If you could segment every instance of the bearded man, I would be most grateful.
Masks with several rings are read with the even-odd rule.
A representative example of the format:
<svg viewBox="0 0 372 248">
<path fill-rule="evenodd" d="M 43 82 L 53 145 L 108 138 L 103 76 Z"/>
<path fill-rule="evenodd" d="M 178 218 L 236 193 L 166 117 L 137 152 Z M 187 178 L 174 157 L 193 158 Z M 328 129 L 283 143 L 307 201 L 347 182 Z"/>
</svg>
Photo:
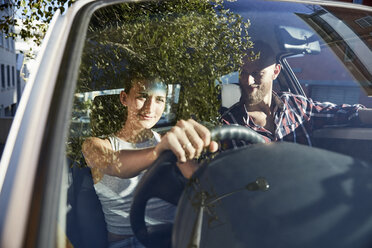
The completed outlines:
<svg viewBox="0 0 372 248">
<path fill-rule="evenodd" d="M 241 93 L 240 101 L 231 107 L 222 114 L 221 121 L 225 124 L 236 124 L 248 127 L 262 135 L 267 142 L 274 141 L 288 141 L 312 146 L 311 135 L 314 130 L 328 125 L 337 126 L 357 126 L 361 124 L 372 124 L 372 109 L 369 109 L 359 104 L 351 105 L 346 104 L 340 105 L 333 104 L 328 102 L 324 103 L 314 101 L 301 95 L 296 95 L 289 92 L 273 92 L 273 82 L 278 76 L 281 70 L 281 65 L 276 61 L 276 57 L 271 47 L 267 44 L 261 41 L 256 41 L 254 47 L 254 53 L 258 55 L 258 59 L 252 60 L 246 57 L 239 76 L 239 82 Z"/>
</svg>

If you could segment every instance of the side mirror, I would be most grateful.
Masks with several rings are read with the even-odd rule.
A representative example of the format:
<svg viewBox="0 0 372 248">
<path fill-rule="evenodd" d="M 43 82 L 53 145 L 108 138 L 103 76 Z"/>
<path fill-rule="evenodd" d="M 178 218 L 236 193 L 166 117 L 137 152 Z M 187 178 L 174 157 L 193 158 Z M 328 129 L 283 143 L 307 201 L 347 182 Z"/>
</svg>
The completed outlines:
<svg viewBox="0 0 372 248">
<path fill-rule="evenodd" d="M 297 54 L 319 54 L 321 50 L 319 42 L 315 34 L 308 30 L 303 29 L 295 27 L 285 26 L 278 26 L 276 29 L 276 33 L 278 37 L 280 49 L 286 53 Z"/>
</svg>

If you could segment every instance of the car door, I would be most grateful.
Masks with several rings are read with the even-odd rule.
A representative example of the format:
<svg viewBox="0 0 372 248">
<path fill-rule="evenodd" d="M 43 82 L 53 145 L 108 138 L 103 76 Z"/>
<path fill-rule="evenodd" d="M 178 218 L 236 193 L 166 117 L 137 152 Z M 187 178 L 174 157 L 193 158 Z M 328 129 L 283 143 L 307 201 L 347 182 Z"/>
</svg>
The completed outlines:
<svg viewBox="0 0 372 248">
<path fill-rule="evenodd" d="M 105 30 L 101 25 L 99 18 L 92 18 L 98 10 L 109 13 L 119 4 L 127 1 L 104 1 L 80 0 L 75 3 L 65 15 L 56 14 L 52 22 L 37 59 L 38 67 L 31 77 L 26 87 L 10 132 L 0 165 L 0 247 L 68 247 L 72 245 L 83 247 L 75 244 L 74 235 L 82 235 L 74 232 L 81 226 L 75 226 L 71 234 L 69 227 L 71 223 L 67 216 L 73 212 L 69 191 L 74 181 L 74 170 L 81 172 L 79 166 L 71 168 L 72 164 L 84 166 L 84 161 L 80 153 L 81 137 L 90 135 L 92 120 L 86 118 L 89 110 L 84 104 L 92 100 L 93 96 L 117 94 L 120 88 L 121 71 L 116 71 L 122 64 L 115 68 L 115 62 L 120 61 L 120 49 L 127 50 L 131 56 L 133 51 L 109 39 L 105 40 L 105 47 L 95 41 L 100 39 L 99 33 L 90 32 L 92 27 Z M 207 53 L 214 56 L 205 56 L 204 52 L 215 51 L 213 44 L 201 39 L 194 43 L 195 33 L 191 33 L 187 38 L 191 38 L 181 50 L 169 55 L 166 46 L 171 40 L 163 39 L 164 47 L 154 46 L 152 50 L 156 56 L 159 51 L 164 63 L 157 65 L 152 59 L 149 64 L 160 70 L 176 85 L 188 80 L 192 82 L 188 86 L 188 92 L 184 87 L 181 95 L 175 94 L 168 96 L 172 99 L 169 109 L 176 109 L 177 117 L 170 111 L 162 120 L 165 129 L 164 122 L 169 119 L 174 122 L 177 118 L 197 118 L 203 121 L 217 121 L 216 114 L 220 106 L 214 81 L 219 76 L 223 76 L 238 69 L 233 61 L 238 59 L 237 53 L 230 57 L 228 55 L 241 49 L 235 39 L 238 35 L 230 30 L 230 25 L 207 26 L 198 33 L 200 16 L 194 11 L 181 11 L 175 17 L 181 17 L 182 25 L 190 12 L 192 23 L 187 27 L 204 37 L 221 38 L 226 43 L 217 43 L 224 52 Z M 255 11 L 257 19 L 251 19 L 258 23 L 264 19 L 270 20 L 275 15 L 264 15 L 263 1 L 241 1 L 237 3 Z M 100 51 L 119 52 L 111 57 L 116 61 L 95 59 L 100 68 L 91 67 L 85 60 Z M 150 19 L 145 15 L 139 15 L 136 20 L 130 20 L 120 28 L 134 27 L 144 19 Z M 302 87 L 293 83 L 289 83 L 288 89 L 300 94 Z M 164 29 L 163 34 L 168 39 L 181 33 Z M 223 34 L 210 35 L 208 31 L 216 31 L 215 27 L 222 28 Z M 177 65 L 169 70 L 166 66 L 169 61 Z M 239 18 L 226 14 L 231 20 L 239 22 Z M 292 77 L 301 78 L 297 75 L 288 73 L 286 79 Z M 246 26 L 231 25 L 239 31 Z M 174 92 L 179 92 L 180 87 L 174 86 Z M 87 71 L 91 78 L 83 77 Z M 177 106 L 180 102 L 184 105 L 182 109 Z M 288 62 L 288 68 L 296 68 Z M 98 237 L 90 236 L 90 242 Z M 185 43 L 176 39 L 174 43 Z M 152 26 L 162 29 L 163 25 Z M 109 37 L 110 29 L 105 35 Z M 135 6 L 139 1 L 132 2 Z M 276 9 L 269 6 L 269 10 Z"/>
<path fill-rule="evenodd" d="M 57 220 L 60 213 L 65 217 L 66 206 L 60 209 L 60 202 L 66 199 L 67 173 L 67 162 L 65 154 L 65 145 L 72 105 L 72 99 L 79 67 L 81 53 L 86 31 L 92 12 L 98 7 L 110 4 L 115 1 L 89 1 L 80 1 L 73 5 L 64 16 L 57 12 L 52 21 L 37 58 L 37 70 L 32 73 L 26 87 L 11 128 L 3 154 L 0 167 L 0 247 L 42 247 L 65 246 L 64 223 Z M 62 236 L 58 235 L 58 230 L 62 230 Z"/>
</svg>

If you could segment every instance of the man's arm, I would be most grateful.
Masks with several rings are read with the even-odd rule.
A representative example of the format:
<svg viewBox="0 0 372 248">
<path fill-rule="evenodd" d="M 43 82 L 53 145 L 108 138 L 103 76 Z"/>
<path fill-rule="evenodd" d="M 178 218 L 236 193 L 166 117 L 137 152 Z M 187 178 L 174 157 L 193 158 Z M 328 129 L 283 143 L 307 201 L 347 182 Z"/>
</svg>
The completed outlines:
<svg viewBox="0 0 372 248">
<path fill-rule="evenodd" d="M 344 104 L 338 105 L 333 103 L 327 102 L 318 102 L 311 99 L 300 96 L 296 96 L 296 100 L 297 108 L 302 108 L 306 118 L 312 118 L 312 125 L 314 129 L 318 129 L 327 126 L 338 126 L 342 127 L 349 126 L 357 126 L 363 123 L 359 114 L 361 110 L 366 108 L 360 104 L 349 105 L 351 104 Z"/>
</svg>

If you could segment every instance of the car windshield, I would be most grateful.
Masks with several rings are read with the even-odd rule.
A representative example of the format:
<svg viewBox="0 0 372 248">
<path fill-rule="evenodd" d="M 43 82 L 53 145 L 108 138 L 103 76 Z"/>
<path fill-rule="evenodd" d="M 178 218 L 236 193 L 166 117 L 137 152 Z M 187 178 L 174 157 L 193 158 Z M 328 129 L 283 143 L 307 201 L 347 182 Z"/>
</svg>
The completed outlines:
<svg viewBox="0 0 372 248">
<path fill-rule="evenodd" d="M 332 151 L 372 163 L 371 143 L 372 139 L 371 126 L 359 122 L 356 112 L 361 108 L 372 108 L 372 10 L 350 9 L 339 7 L 335 4 L 321 5 L 273 1 L 238 1 L 152 1 L 117 4 L 95 10 L 91 18 L 85 40 L 71 114 L 68 141 L 66 147 L 67 155 L 72 167 L 87 167 L 81 151 L 82 144 L 87 137 L 104 137 L 117 132 L 122 127 L 126 117 L 126 108 L 122 103 L 119 96 L 133 72 L 140 71 L 159 79 L 167 85 L 165 109 L 159 121 L 152 129 L 163 135 L 179 120 L 192 118 L 210 128 L 227 124 L 237 124 L 252 128 L 270 142 L 290 141 Z M 275 127 L 261 125 L 249 116 L 244 104 L 242 108 L 245 115 L 233 123 L 229 109 L 242 103 L 243 77 L 246 60 L 254 61 L 264 54 L 264 50 L 253 50 L 263 42 L 272 49 L 276 64 L 280 66 L 280 72 L 273 82 L 273 94 L 283 100 L 283 109 L 302 99 L 302 108 L 295 108 L 293 115 L 274 116 Z M 342 106 L 335 116 L 336 121 L 325 122 L 317 119 L 322 113 L 307 112 L 310 101 L 317 108 L 327 109 Z M 311 116 L 316 124 L 310 129 L 302 123 Z M 209 225 L 212 229 L 224 223 L 212 219 Z M 344 116 L 344 108 L 354 112 Z M 294 98 L 285 102 L 289 95 Z"/>
<path fill-rule="evenodd" d="M 262 40 L 268 43 L 274 49 L 278 61 L 282 66 L 281 74 L 274 82 L 273 90 L 277 92 L 290 92 L 308 97 L 316 101 L 340 104 L 361 104 L 367 107 L 372 107 L 372 100 L 367 96 L 372 94 L 372 62 L 370 13 L 361 11 L 355 11 L 329 6 L 321 6 L 275 2 L 249 1 L 226 2 L 221 4 L 207 2 L 195 4 L 186 7 L 176 3 L 128 3 L 100 9 L 93 14 L 87 34 L 75 97 L 70 133 L 71 139 L 78 139 L 79 145 L 84 137 L 106 135 L 121 127 L 124 116 L 120 104 L 107 103 L 108 106 L 95 106 L 108 102 L 103 95 L 118 95 L 124 86 L 125 76 L 137 67 L 145 70 L 162 78 L 169 86 L 166 107 L 157 127 L 171 126 L 176 120 L 192 118 L 218 126 L 221 113 L 240 99 L 239 80 L 239 72 L 243 57 L 256 41 Z M 315 133 L 315 143 L 323 143 L 323 133 Z M 107 111 L 103 108 L 120 108 L 114 111 Z"/>
</svg>

